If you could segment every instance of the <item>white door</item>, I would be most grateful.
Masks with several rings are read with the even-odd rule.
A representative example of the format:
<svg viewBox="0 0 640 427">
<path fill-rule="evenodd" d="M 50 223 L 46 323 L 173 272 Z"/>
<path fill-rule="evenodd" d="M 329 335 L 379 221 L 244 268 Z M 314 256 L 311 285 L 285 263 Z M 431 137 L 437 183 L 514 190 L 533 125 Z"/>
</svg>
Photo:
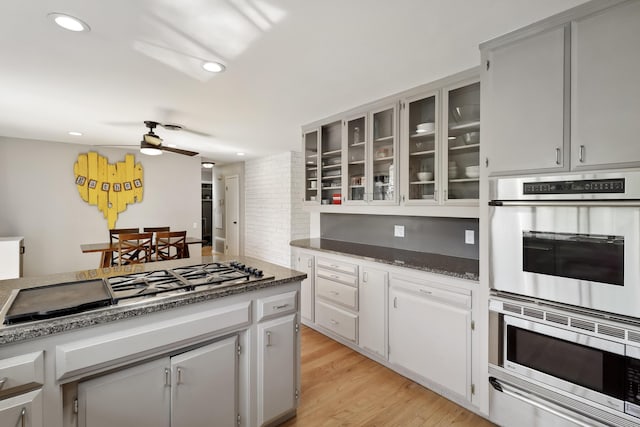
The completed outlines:
<svg viewBox="0 0 640 427">
<path fill-rule="evenodd" d="M 482 67 L 482 115 L 483 137 L 487 139 L 488 167 L 490 174 L 505 174 L 513 171 L 536 170 L 544 171 L 561 170 L 567 166 L 565 148 L 569 142 L 564 139 L 565 107 L 565 32 L 564 26 L 492 49 Z"/>
<path fill-rule="evenodd" d="M 375 353 L 386 359 L 385 327 L 386 301 L 385 302 L 386 289 L 388 281 L 388 273 L 385 271 L 362 267 L 360 273 L 359 300 L 359 345 L 364 348 Z"/>
<path fill-rule="evenodd" d="M 227 339 L 175 356 L 171 358 L 172 380 L 171 413 L 171 425 L 175 427 L 181 426 L 196 427 L 226 426 L 231 427 L 237 425 L 238 404 L 237 403 L 238 390 L 237 335 Z"/>
<path fill-rule="evenodd" d="M 257 331 L 258 345 L 258 425 L 261 426 L 274 420 L 292 410 L 296 407 L 296 392 L 297 374 L 293 368 L 296 366 L 297 333 L 295 329 L 296 319 L 295 314 L 275 319 L 258 325 Z"/>
<path fill-rule="evenodd" d="M 0 426 L 15 427 L 43 427 L 42 408 L 42 389 L 0 400 Z"/>
<path fill-rule="evenodd" d="M 312 323 L 314 322 L 314 256 L 300 253 L 296 259 L 296 270 L 303 272 L 307 274 L 307 278 L 301 282 L 301 305 L 300 309 L 302 318 Z"/>
<path fill-rule="evenodd" d="M 230 255 L 240 255 L 240 222 L 239 217 L 240 211 L 239 200 L 240 202 L 239 187 L 239 178 L 236 174 L 225 178 L 225 194 L 226 214 L 225 231 L 226 235 L 225 250 L 225 254 Z"/>
<path fill-rule="evenodd" d="M 171 390 L 167 358 L 157 360 L 118 371 L 89 380 L 78 383 L 78 427 L 170 427 L 170 390 Z"/>
<path fill-rule="evenodd" d="M 389 340 L 390 348 L 389 361 L 410 370 L 429 380 L 446 387 L 450 390 L 468 398 L 470 394 L 470 310 L 450 305 L 442 298 L 430 296 L 436 293 L 444 297 L 444 292 L 408 284 L 399 286 L 391 286 L 389 293 Z"/>
</svg>

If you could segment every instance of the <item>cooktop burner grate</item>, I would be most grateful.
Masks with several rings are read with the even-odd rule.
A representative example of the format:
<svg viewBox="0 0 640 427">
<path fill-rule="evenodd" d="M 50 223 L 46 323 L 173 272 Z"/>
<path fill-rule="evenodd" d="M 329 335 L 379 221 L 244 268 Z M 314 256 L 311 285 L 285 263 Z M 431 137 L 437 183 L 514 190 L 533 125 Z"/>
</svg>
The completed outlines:
<svg viewBox="0 0 640 427">
<path fill-rule="evenodd" d="M 234 285 L 267 279 L 260 270 L 233 261 L 229 264 L 219 263 L 204 264 L 186 267 L 177 268 L 172 271 L 177 275 L 185 279 L 191 284 L 195 286 L 206 285 Z"/>
<path fill-rule="evenodd" d="M 164 292 L 180 290 L 187 291 L 193 289 L 193 286 L 189 284 L 171 272 L 166 270 L 160 270 L 160 271 L 137 273 L 121 276 L 112 277 L 107 279 L 116 300 L 145 296 L 149 296 Z"/>
</svg>

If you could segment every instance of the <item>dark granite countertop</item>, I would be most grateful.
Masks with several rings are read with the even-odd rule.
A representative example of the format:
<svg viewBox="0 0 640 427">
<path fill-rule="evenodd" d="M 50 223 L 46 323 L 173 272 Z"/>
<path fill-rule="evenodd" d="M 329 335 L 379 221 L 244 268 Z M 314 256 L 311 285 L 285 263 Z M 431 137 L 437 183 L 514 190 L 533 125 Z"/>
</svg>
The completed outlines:
<svg viewBox="0 0 640 427">
<path fill-rule="evenodd" d="M 237 285 L 212 289 L 197 290 L 170 296 L 155 298 L 128 305 L 116 305 L 52 319 L 28 322 L 12 325 L 0 325 L 0 344 L 13 343 L 87 327 L 111 322 L 175 308 L 191 304 L 276 286 L 304 279 L 307 274 L 248 257 L 227 257 L 222 254 L 211 257 L 192 257 L 187 259 L 139 264 L 130 266 L 112 267 L 27 278 L 13 279 L 0 281 L 0 305 L 3 309 L 11 294 L 15 289 L 30 288 L 46 285 L 122 275 L 140 272 L 161 270 L 210 262 L 236 260 L 260 268 L 266 274 L 275 278 L 262 281 L 252 282 L 246 285 Z"/>
<path fill-rule="evenodd" d="M 429 272 L 477 281 L 479 280 L 479 260 L 448 256 L 439 254 L 418 252 L 393 248 L 317 238 L 292 240 L 290 246 L 355 257 L 367 260 Z"/>
</svg>

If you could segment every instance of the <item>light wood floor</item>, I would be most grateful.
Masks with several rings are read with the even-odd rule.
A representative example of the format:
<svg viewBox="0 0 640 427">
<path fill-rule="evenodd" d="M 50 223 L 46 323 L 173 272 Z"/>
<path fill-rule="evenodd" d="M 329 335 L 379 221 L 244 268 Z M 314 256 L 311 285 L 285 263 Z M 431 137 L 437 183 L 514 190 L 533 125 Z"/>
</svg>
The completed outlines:
<svg viewBox="0 0 640 427">
<path fill-rule="evenodd" d="M 492 423 L 377 363 L 307 327 L 303 327 L 301 331 L 302 383 L 301 400 L 296 417 L 281 425 L 286 427 L 299 426 L 422 426 L 490 427 Z"/>
</svg>

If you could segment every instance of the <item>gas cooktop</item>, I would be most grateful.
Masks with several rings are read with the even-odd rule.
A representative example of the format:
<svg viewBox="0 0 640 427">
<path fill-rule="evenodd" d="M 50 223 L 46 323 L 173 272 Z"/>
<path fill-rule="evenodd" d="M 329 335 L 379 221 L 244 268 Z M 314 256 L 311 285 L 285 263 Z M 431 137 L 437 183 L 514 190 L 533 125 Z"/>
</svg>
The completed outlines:
<svg viewBox="0 0 640 427">
<path fill-rule="evenodd" d="M 6 304 L 10 304 L 5 315 L 4 324 L 13 324 L 27 321 L 46 319 L 92 310 L 99 307 L 129 303 L 157 297 L 184 293 L 198 289 L 207 289 L 242 285 L 271 279 L 275 276 L 265 275 L 260 269 L 234 261 L 228 263 L 216 262 L 176 268 L 171 270 L 134 273 L 91 281 L 94 286 L 90 288 L 85 282 L 70 282 L 42 287 L 19 290 Z M 96 289 L 96 292 L 84 292 L 89 289 Z"/>
</svg>

